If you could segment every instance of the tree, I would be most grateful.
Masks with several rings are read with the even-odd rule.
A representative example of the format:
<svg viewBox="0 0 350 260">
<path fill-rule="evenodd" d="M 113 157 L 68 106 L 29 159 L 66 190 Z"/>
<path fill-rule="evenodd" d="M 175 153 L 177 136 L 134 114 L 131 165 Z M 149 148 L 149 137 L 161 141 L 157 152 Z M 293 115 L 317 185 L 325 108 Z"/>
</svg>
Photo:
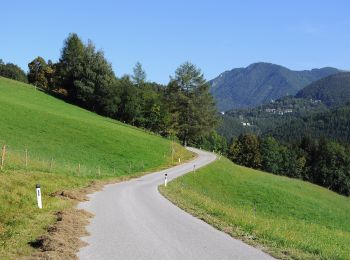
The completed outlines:
<svg viewBox="0 0 350 260">
<path fill-rule="evenodd" d="M 227 152 L 227 142 L 225 138 L 217 133 L 216 131 L 211 131 L 207 136 L 203 136 L 198 144 L 201 148 L 206 149 L 204 150 L 215 151 L 216 153 L 220 153 L 225 155 Z"/>
<path fill-rule="evenodd" d="M 26 83 L 28 82 L 26 74 L 21 68 L 16 65 L 12 63 L 9 63 L 5 64 L 1 58 L 0 60 L 0 76 L 23 82 Z"/>
<path fill-rule="evenodd" d="M 85 46 L 76 34 L 70 34 L 66 40 L 62 51 L 62 55 L 58 66 L 61 82 L 61 86 L 67 90 L 70 99 L 75 103 L 95 112 L 115 118 L 119 108 L 120 98 L 120 92 L 118 84 L 110 63 L 106 60 L 102 51 L 96 51 L 95 47 L 90 40 Z"/>
<path fill-rule="evenodd" d="M 314 182 L 318 184 L 345 195 L 350 195 L 350 173 L 349 169 L 350 165 L 349 153 L 343 146 L 337 143 L 333 142 L 329 142 L 323 139 L 320 142 L 318 149 L 318 159 L 315 163 L 314 172 Z"/>
<path fill-rule="evenodd" d="M 133 74 L 132 79 L 134 83 L 135 84 L 139 86 L 140 86 L 146 82 L 146 73 L 143 68 L 140 62 L 137 62 L 134 68 L 133 69 Z"/>
<path fill-rule="evenodd" d="M 48 82 L 47 75 L 51 73 L 50 69 L 45 61 L 42 57 L 38 56 L 38 57 L 28 64 L 29 71 L 28 76 L 28 82 L 40 88 L 48 89 Z"/>
<path fill-rule="evenodd" d="M 276 139 L 272 137 L 269 137 L 262 139 L 260 148 L 261 148 L 262 165 L 262 169 L 269 172 L 277 174 L 281 169 L 280 167 L 283 159 L 280 146 Z"/>
<path fill-rule="evenodd" d="M 292 148 L 293 147 L 288 147 L 282 146 L 280 152 L 282 156 L 282 160 L 280 164 L 280 172 L 277 174 L 283 175 L 294 178 L 303 178 L 304 170 L 306 161 L 305 157 L 301 156 L 299 156 L 297 150 Z"/>
<path fill-rule="evenodd" d="M 84 55 L 84 51 L 85 47 L 83 43 L 76 33 L 71 33 L 67 38 L 64 43 L 63 48 L 61 52 L 61 57 L 59 63 L 59 76 L 60 86 L 66 90 L 69 96 L 72 100 L 76 99 L 77 94 L 76 91 L 76 85 L 74 84 L 75 80 L 79 80 L 82 76 L 78 74 L 82 71 L 82 66 Z"/>
<path fill-rule="evenodd" d="M 206 82 L 200 69 L 193 64 L 186 62 L 179 67 L 175 72 L 175 78 L 171 80 L 168 86 L 168 94 L 174 98 L 174 100 L 170 101 L 170 110 L 178 112 L 177 113 L 174 124 L 175 128 L 174 131 L 177 135 L 184 145 L 191 144 L 196 144 L 200 139 L 200 137 L 207 135 L 214 129 L 218 122 L 214 100 L 209 91 L 209 86 Z"/>
<path fill-rule="evenodd" d="M 238 164 L 249 167 L 259 169 L 261 166 L 261 161 L 260 146 L 258 138 L 252 134 L 242 134 L 237 139 L 233 139 L 229 149 L 229 156 L 232 161 Z"/>
<path fill-rule="evenodd" d="M 146 128 L 152 131 L 160 134 L 166 136 L 170 133 L 168 132 L 169 120 L 170 117 L 163 98 L 164 94 L 164 86 L 159 85 L 155 83 L 145 83 L 139 87 L 141 98 L 140 96 L 141 108 L 140 114 L 137 120 L 137 124 L 142 127 Z"/>
<path fill-rule="evenodd" d="M 138 117 L 139 119 L 141 109 L 141 105 L 139 92 L 140 90 L 135 86 L 134 86 L 129 76 L 123 76 L 118 82 L 119 85 L 121 90 L 120 99 L 121 100 L 120 105 L 118 111 L 118 119 L 127 123 L 130 123 L 134 125 L 137 120 Z"/>
</svg>

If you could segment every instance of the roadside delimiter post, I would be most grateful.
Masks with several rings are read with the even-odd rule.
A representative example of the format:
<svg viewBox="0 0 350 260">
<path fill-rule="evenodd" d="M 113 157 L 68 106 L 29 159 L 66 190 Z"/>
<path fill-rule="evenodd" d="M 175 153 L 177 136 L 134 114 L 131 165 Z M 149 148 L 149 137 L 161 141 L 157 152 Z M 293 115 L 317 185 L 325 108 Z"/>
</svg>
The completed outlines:
<svg viewBox="0 0 350 260">
<path fill-rule="evenodd" d="M 36 190 L 37 200 L 38 206 L 41 210 L 42 208 L 42 204 L 41 193 L 40 184 L 36 184 Z"/>
</svg>

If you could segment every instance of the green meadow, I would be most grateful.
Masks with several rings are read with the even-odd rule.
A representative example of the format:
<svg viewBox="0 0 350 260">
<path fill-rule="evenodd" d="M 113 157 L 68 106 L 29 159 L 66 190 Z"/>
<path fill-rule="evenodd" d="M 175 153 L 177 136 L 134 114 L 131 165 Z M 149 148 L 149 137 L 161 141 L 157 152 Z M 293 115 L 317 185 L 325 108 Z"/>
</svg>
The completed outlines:
<svg viewBox="0 0 350 260">
<path fill-rule="evenodd" d="M 173 202 L 193 215 L 230 234 L 248 243 L 263 249 L 276 257 L 284 259 L 350 259 L 350 199 L 318 186 L 302 181 L 274 175 L 235 165 L 227 159 L 223 158 L 199 170 L 194 174 L 188 174 L 173 181 L 166 187 L 160 187 L 161 192 Z"/>
<path fill-rule="evenodd" d="M 35 89 L 33 86 L 0 77 L 0 149 L 6 144 L 4 167 L 0 174 L 0 258 L 10 259 L 28 255 L 34 250 L 28 243 L 33 241 L 39 236 L 45 233 L 48 226 L 55 222 L 55 213 L 66 208 L 72 207 L 74 203 L 49 195 L 57 191 L 66 190 L 75 190 L 85 187 L 94 180 L 115 180 L 129 176 L 135 176 L 171 165 L 180 158 L 184 160 L 191 158 L 192 154 L 179 145 L 161 137 L 111 119 L 100 116 L 64 102 Z M 40 183 L 42 187 L 44 209 L 40 211 L 36 208 L 35 183 Z"/>
</svg>

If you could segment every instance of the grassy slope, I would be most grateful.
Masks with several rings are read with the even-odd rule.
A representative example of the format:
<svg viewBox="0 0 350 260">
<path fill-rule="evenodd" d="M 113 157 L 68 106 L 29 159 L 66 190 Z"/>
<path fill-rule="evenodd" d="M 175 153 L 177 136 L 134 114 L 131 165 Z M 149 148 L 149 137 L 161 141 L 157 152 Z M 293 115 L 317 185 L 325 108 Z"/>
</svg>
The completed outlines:
<svg viewBox="0 0 350 260">
<path fill-rule="evenodd" d="M 265 173 L 235 165 L 227 159 L 222 159 L 200 170 L 195 174 L 189 174 L 169 183 L 168 188 L 161 187 L 161 192 L 178 205 L 198 217 L 222 230 L 251 244 L 264 247 L 270 253 L 280 258 L 321 259 L 350 259 L 350 200 L 328 190 L 306 182 Z"/>
<path fill-rule="evenodd" d="M 55 221 L 54 213 L 65 208 L 72 206 L 72 202 L 48 195 L 62 189 L 67 190 L 80 188 L 85 186 L 95 179 L 107 179 L 140 174 L 142 172 L 164 167 L 171 164 L 171 141 L 162 138 L 123 124 L 117 121 L 102 117 L 63 102 L 34 89 L 28 85 L 0 77 L 0 145 L 7 144 L 7 153 L 4 171 L 0 172 L 0 258 L 17 258 L 18 256 L 30 254 L 33 250 L 28 244 L 44 232 L 48 225 Z M 36 208 L 35 187 L 36 182 L 41 182 L 44 205 L 44 209 L 40 211 Z M 177 144 L 175 159 L 180 157 L 184 160 L 190 158 L 191 154 Z M 28 166 L 25 170 L 25 159 L 24 152 L 27 147 L 29 153 Z M 81 170 L 78 177 L 77 169 L 80 162 Z M 51 159 L 53 163 L 50 171 L 50 165 Z M 99 167 L 101 174 L 97 175 Z"/>
</svg>

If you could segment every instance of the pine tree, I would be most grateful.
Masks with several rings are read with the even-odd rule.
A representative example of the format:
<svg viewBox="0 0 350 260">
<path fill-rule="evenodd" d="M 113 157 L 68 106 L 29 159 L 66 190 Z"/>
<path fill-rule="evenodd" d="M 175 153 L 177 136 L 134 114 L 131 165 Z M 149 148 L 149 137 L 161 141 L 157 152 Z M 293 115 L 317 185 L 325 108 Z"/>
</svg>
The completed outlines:
<svg viewBox="0 0 350 260">
<path fill-rule="evenodd" d="M 174 124 L 174 131 L 177 135 L 184 145 L 190 144 L 194 144 L 199 141 L 201 137 L 210 133 L 218 123 L 214 101 L 209 91 L 209 86 L 206 82 L 200 69 L 193 64 L 186 62 L 179 67 L 175 72 L 175 78 L 171 80 L 168 86 L 168 94 L 174 99 L 169 101 L 170 111 L 176 111 L 176 116 Z"/>
</svg>

